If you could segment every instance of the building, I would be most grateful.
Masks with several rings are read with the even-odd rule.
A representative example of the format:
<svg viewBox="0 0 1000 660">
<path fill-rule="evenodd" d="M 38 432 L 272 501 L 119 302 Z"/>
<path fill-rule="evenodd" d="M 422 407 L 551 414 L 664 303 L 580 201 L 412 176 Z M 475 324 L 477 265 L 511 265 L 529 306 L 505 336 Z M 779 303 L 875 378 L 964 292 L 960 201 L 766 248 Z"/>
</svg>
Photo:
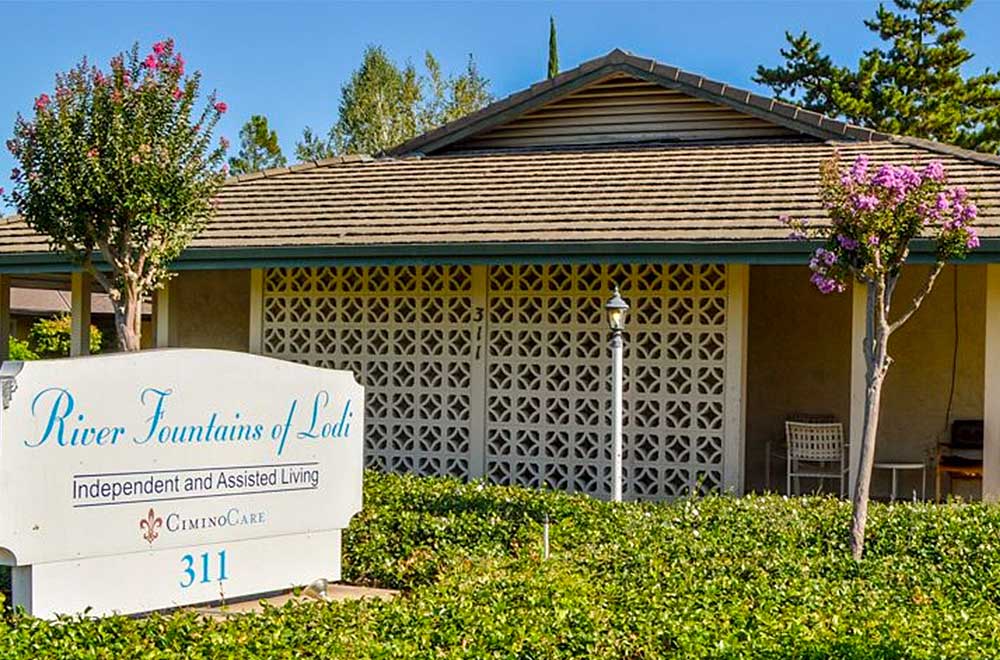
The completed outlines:
<svg viewBox="0 0 1000 660">
<path fill-rule="evenodd" d="M 776 218 L 785 212 L 820 223 L 826 218 L 817 200 L 819 162 L 839 150 L 847 159 L 864 152 L 876 162 L 921 164 L 937 159 L 980 200 L 982 247 L 963 263 L 948 266 L 922 310 L 891 342 L 894 363 L 884 391 L 879 453 L 882 459 L 925 460 L 956 419 L 985 419 L 985 495 L 1000 491 L 1000 157 L 867 130 L 617 50 L 408 142 L 379 158 L 338 158 L 236 177 L 223 186 L 215 218 L 176 263 L 178 275 L 154 303 L 156 345 L 245 350 L 316 365 L 352 369 L 368 388 L 367 462 L 382 469 L 489 479 L 605 495 L 609 488 L 609 363 L 602 305 L 616 283 L 632 306 L 626 343 L 625 497 L 659 499 L 697 491 L 765 489 L 769 446 L 783 436 L 783 421 L 793 413 L 832 416 L 847 428 L 852 458 L 857 456 L 863 405 L 863 290 L 823 297 L 808 283 L 809 244 L 790 242 Z M 89 283 L 17 220 L 0 225 L 0 271 L 17 277 L 68 272 L 82 312 Z M 919 244 L 899 288 L 900 300 L 913 292 L 933 255 Z M 905 473 L 902 487 L 908 494 L 919 477 Z"/>
</svg>

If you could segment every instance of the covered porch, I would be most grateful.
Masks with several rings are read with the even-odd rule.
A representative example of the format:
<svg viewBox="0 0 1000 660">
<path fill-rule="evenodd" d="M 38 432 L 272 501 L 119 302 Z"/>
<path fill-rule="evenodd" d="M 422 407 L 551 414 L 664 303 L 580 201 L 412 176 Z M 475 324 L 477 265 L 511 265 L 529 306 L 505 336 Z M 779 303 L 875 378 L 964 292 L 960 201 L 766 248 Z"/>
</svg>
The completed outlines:
<svg viewBox="0 0 1000 660">
<path fill-rule="evenodd" d="M 954 421 L 985 423 L 984 480 L 940 476 L 941 496 L 957 495 L 967 499 L 994 498 L 998 496 L 998 391 L 997 379 L 1000 374 L 1000 265 L 967 264 L 947 265 L 920 311 L 889 340 L 893 360 L 883 392 L 875 462 L 882 464 L 925 464 L 927 473 L 915 469 L 875 469 L 872 491 L 874 497 L 935 498 L 936 461 L 940 445 L 950 443 Z M 864 407 L 864 362 L 860 347 L 864 332 L 864 290 L 858 286 L 840 295 L 821 295 L 808 281 L 809 272 L 805 266 L 763 265 L 750 267 L 747 376 L 746 487 L 747 491 L 786 491 L 785 421 L 799 417 L 831 420 L 842 424 L 848 452 L 849 485 L 853 485 L 858 459 Z M 926 276 L 929 266 L 908 266 L 897 288 L 895 310 L 904 309 Z M 803 490 L 817 489 L 819 481 L 802 479 Z M 828 479 L 823 490 L 832 489 Z"/>
</svg>

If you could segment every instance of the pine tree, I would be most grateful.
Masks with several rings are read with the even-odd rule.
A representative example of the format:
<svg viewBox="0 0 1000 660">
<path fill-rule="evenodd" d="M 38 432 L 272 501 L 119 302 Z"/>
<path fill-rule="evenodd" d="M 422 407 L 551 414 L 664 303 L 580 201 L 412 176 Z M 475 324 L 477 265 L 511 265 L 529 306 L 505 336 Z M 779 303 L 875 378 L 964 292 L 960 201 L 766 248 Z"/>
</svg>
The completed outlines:
<svg viewBox="0 0 1000 660">
<path fill-rule="evenodd" d="M 780 50 L 784 64 L 775 68 L 759 66 L 754 80 L 771 88 L 776 95 L 821 113 L 840 117 L 877 130 L 931 139 L 994 153 L 1000 149 L 1000 75 L 987 68 L 981 74 L 964 77 L 962 67 L 972 60 L 973 54 L 961 46 L 965 33 L 958 25 L 958 15 L 970 6 L 972 0 L 894 0 L 895 11 L 880 4 L 874 18 L 865 21 L 865 26 L 879 37 L 883 44 L 865 52 L 854 69 L 836 65 L 818 43 L 805 33 L 795 36 L 786 32 L 788 47 Z"/>
<path fill-rule="evenodd" d="M 401 67 L 391 61 L 382 47 L 370 46 L 365 51 L 361 65 L 342 88 L 338 119 L 325 139 L 309 128 L 304 129 L 302 140 L 296 145 L 296 154 L 300 159 L 311 160 L 338 154 L 378 154 L 424 132 L 477 110 L 490 103 L 489 81 L 480 74 L 471 55 L 464 73 L 450 77 L 445 76 L 437 60 L 428 52 L 423 60 L 427 74 L 422 76 L 410 62 Z"/>
<path fill-rule="evenodd" d="M 283 167 L 287 162 L 281 151 L 276 131 L 270 129 L 266 117 L 259 115 L 253 115 L 240 130 L 240 149 L 237 155 L 229 159 L 231 173 L 238 174 L 254 172 L 275 167 Z"/>
<path fill-rule="evenodd" d="M 556 28 L 554 17 L 550 16 L 550 25 L 548 59 L 548 66 L 547 77 L 550 79 L 555 77 L 559 72 L 559 64 Z"/>
</svg>

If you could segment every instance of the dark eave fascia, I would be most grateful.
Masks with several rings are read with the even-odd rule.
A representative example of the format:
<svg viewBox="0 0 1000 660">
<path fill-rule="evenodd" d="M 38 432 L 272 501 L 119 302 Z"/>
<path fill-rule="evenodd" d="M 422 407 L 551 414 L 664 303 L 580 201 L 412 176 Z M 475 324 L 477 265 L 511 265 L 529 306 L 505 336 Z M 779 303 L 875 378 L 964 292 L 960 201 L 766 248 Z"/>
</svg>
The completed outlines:
<svg viewBox="0 0 1000 660">
<path fill-rule="evenodd" d="M 760 241 L 633 241 L 625 242 L 605 241 L 545 243 L 534 242 L 344 246 L 280 247 L 258 248 L 188 249 L 172 265 L 171 270 L 234 270 L 269 267 L 411 265 L 537 263 L 735 263 L 789 265 L 802 265 L 820 243 L 810 241 L 764 240 Z M 72 272 L 80 269 L 58 254 L 50 253 L 0 255 L 0 274 L 31 274 Z M 983 239 L 981 247 L 970 254 L 965 263 L 1000 263 L 1000 238 Z M 932 263 L 934 259 L 933 241 L 920 240 L 913 243 L 910 263 Z"/>
</svg>

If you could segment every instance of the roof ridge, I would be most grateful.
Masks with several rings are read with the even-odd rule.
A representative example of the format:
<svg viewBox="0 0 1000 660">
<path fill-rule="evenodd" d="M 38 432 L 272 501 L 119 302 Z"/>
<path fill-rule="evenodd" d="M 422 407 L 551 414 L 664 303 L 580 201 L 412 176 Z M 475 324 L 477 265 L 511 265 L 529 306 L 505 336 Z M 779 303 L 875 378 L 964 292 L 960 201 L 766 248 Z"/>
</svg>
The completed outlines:
<svg viewBox="0 0 1000 660">
<path fill-rule="evenodd" d="M 319 159 L 300 162 L 289 166 L 281 166 L 227 177 L 223 184 L 239 183 L 264 178 L 268 178 L 290 173 L 338 164 L 361 162 L 366 162 L 374 160 L 372 156 L 365 154 L 353 154 L 347 155 L 335 156 Z"/>
<path fill-rule="evenodd" d="M 503 123 L 508 114 L 519 115 L 558 97 L 600 79 L 601 75 L 622 72 L 659 84 L 666 83 L 687 93 L 822 139 L 845 138 L 854 141 L 877 141 L 891 139 L 892 135 L 830 117 L 774 98 L 768 97 L 663 63 L 616 48 L 603 56 L 591 59 L 550 79 L 537 82 L 479 110 L 415 137 L 386 151 L 387 155 L 399 155 L 421 151 L 428 152 L 438 150 L 470 135 Z"/>
<path fill-rule="evenodd" d="M 985 153 L 934 140 L 895 134 L 891 136 L 891 141 L 924 149 L 930 151 L 989 165 L 1000 165 L 1000 155 Z"/>
</svg>

